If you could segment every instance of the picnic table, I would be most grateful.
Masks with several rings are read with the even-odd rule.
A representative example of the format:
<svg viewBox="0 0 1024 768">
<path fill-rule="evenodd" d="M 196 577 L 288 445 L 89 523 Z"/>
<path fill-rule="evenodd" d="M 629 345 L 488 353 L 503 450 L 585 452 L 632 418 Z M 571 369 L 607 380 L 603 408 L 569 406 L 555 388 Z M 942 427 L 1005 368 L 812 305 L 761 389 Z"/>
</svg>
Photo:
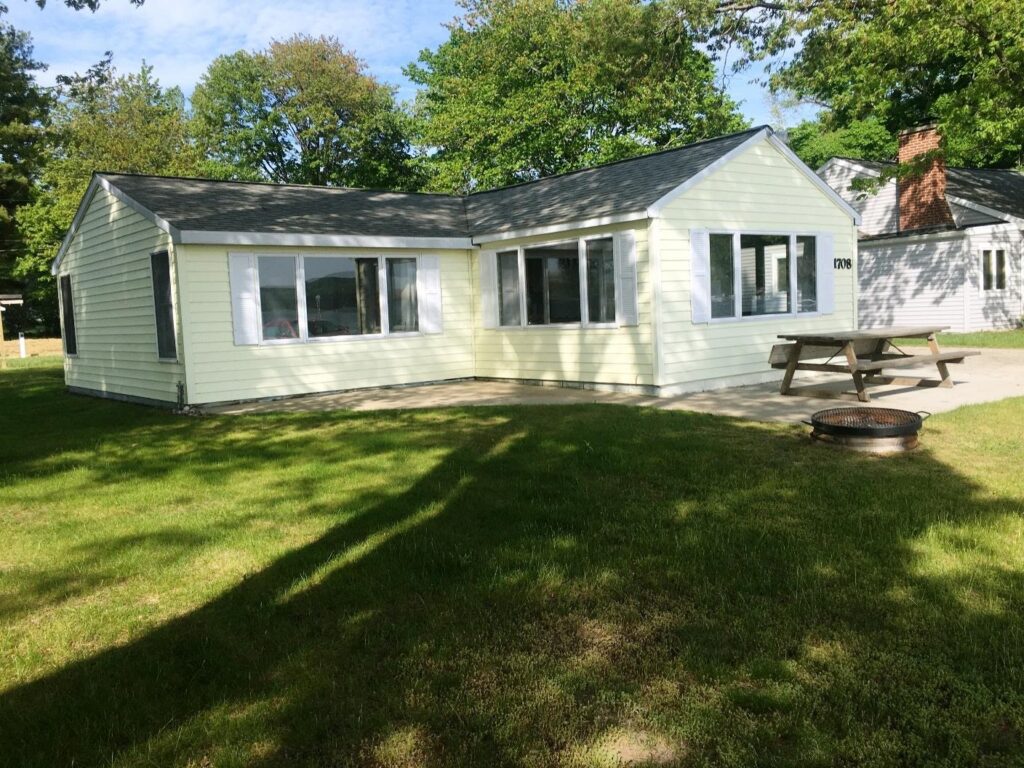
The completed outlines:
<svg viewBox="0 0 1024 768">
<path fill-rule="evenodd" d="M 941 352 L 935 335 L 949 326 L 912 326 L 826 332 L 780 334 L 779 338 L 790 342 L 772 347 L 769 363 L 773 368 L 786 370 L 780 389 L 782 395 L 793 394 L 822 397 L 843 397 L 833 390 L 809 387 L 792 388 L 792 382 L 796 371 L 807 371 L 845 373 L 852 377 L 858 399 L 862 402 L 871 401 L 866 386 L 874 384 L 894 384 L 919 387 L 953 387 L 953 381 L 949 373 L 948 364 L 962 363 L 965 357 L 980 354 L 976 351 L 964 350 Z M 883 370 L 897 370 L 934 365 L 939 373 L 939 379 L 916 376 L 906 377 L 883 375 Z M 894 340 L 901 338 L 927 338 L 929 354 L 908 354 L 895 345 Z"/>
</svg>

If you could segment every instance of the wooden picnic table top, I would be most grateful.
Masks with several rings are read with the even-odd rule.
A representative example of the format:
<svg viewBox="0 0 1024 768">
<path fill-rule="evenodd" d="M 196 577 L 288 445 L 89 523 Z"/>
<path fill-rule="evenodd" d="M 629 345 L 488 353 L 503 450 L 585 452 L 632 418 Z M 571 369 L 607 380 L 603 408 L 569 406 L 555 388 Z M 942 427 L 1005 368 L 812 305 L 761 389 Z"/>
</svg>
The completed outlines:
<svg viewBox="0 0 1024 768">
<path fill-rule="evenodd" d="M 854 329 L 831 332 L 815 332 L 779 334 L 778 338 L 812 344 L 845 344 L 846 342 L 862 340 L 904 338 L 926 338 L 932 334 L 948 329 L 949 326 L 893 326 L 859 330 Z"/>
</svg>

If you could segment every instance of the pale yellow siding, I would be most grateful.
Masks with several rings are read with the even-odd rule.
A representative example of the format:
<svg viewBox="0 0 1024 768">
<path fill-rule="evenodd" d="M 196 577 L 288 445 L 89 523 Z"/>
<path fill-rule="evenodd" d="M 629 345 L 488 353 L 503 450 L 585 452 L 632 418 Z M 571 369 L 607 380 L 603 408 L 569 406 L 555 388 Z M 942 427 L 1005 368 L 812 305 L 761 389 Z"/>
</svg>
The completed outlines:
<svg viewBox="0 0 1024 768">
<path fill-rule="evenodd" d="M 770 349 L 780 333 L 827 329 L 848 329 L 856 326 L 856 229 L 851 218 L 784 155 L 765 141 L 749 148 L 672 201 L 653 225 L 660 272 L 660 308 L 657 319 L 659 330 L 659 384 L 669 392 L 701 389 L 770 379 L 777 375 L 766 365 Z M 853 269 L 835 271 L 835 310 L 834 314 L 793 318 L 772 316 L 697 324 L 691 322 L 690 288 L 691 282 L 690 229 L 776 233 L 785 232 L 804 233 L 831 232 L 835 239 L 835 257 L 853 259 Z"/>
<path fill-rule="evenodd" d="M 197 404 L 294 395 L 307 393 L 473 377 L 472 321 L 473 289 L 468 251 L 431 251 L 440 257 L 444 333 L 368 338 L 353 337 L 303 343 L 238 346 L 234 345 L 228 251 L 268 254 L 375 256 L 379 255 L 414 256 L 419 252 L 398 250 L 200 246 L 179 246 L 179 278 L 181 287 L 189 402 Z"/>
<path fill-rule="evenodd" d="M 168 236 L 150 221 L 102 189 L 98 188 L 60 265 L 59 275 L 70 275 L 76 324 L 77 356 L 65 358 L 65 380 L 70 387 L 115 395 L 169 402 L 176 401 L 178 382 L 184 381 L 184 366 L 179 362 L 166 362 L 158 359 L 155 312 L 150 261 L 152 252 L 171 248 Z M 181 360 L 181 348 L 179 328 L 177 349 Z M 172 287 L 174 283 L 174 261 L 172 252 Z"/>
<path fill-rule="evenodd" d="M 482 315 L 479 269 L 474 269 L 474 284 L 476 375 L 483 378 L 505 378 L 610 385 L 650 387 L 654 384 L 651 284 L 648 253 L 647 223 L 643 222 L 638 229 L 636 224 L 581 230 L 481 245 L 481 250 L 506 250 L 522 245 L 556 242 L 632 229 L 636 239 L 637 256 L 638 326 L 602 328 L 528 326 L 524 328 L 484 329 L 479 319 Z"/>
</svg>

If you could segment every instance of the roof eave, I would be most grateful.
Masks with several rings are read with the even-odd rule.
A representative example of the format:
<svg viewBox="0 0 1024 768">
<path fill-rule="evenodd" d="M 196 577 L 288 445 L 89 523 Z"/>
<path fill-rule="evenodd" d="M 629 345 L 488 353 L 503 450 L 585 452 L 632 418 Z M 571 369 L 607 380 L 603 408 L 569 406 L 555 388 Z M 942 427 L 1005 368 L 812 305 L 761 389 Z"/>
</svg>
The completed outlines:
<svg viewBox="0 0 1024 768">
<path fill-rule="evenodd" d="M 264 232 L 186 230 L 181 232 L 178 242 L 187 245 L 274 246 L 315 247 L 348 247 L 371 248 L 465 250 L 475 248 L 470 237 L 396 236 L 381 236 L 346 234 L 276 233 Z"/>
<path fill-rule="evenodd" d="M 646 210 L 641 210 L 618 214 L 612 214 L 584 219 L 573 220 L 546 225 L 473 235 L 471 239 L 473 244 L 478 246 L 483 244 L 541 236 L 569 231 L 608 226 L 623 223 L 646 220 L 650 216 Z"/>
</svg>

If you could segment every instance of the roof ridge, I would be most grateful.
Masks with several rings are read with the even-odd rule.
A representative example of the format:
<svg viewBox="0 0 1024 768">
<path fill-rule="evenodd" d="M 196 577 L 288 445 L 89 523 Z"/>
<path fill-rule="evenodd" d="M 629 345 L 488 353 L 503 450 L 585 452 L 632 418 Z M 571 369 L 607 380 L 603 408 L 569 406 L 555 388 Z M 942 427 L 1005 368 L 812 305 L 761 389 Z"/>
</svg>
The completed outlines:
<svg viewBox="0 0 1024 768">
<path fill-rule="evenodd" d="M 719 136 L 706 138 L 677 147 L 658 150 L 635 156 L 611 161 L 534 179 L 472 192 L 464 197 L 468 199 L 476 196 L 534 184 L 545 181 L 635 161 L 669 153 L 677 152 L 697 146 L 736 137 L 747 134 L 753 134 L 764 130 L 773 131 L 766 123 L 746 129 Z"/>
<path fill-rule="evenodd" d="M 277 188 L 286 187 L 301 189 L 313 189 L 331 191 L 363 192 L 383 194 L 414 195 L 460 199 L 466 196 L 439 192 L 410 191 L 328 185 L 304 184 L 258 180 L 220 179 L 192 176 L 102 171 L 97 170 L 93 172 L 95 176 L 114 177 L 124 177 L 192 181 L 222 184 L 230 184 L 250 186 L 264 186 Z"/>
</svg>

